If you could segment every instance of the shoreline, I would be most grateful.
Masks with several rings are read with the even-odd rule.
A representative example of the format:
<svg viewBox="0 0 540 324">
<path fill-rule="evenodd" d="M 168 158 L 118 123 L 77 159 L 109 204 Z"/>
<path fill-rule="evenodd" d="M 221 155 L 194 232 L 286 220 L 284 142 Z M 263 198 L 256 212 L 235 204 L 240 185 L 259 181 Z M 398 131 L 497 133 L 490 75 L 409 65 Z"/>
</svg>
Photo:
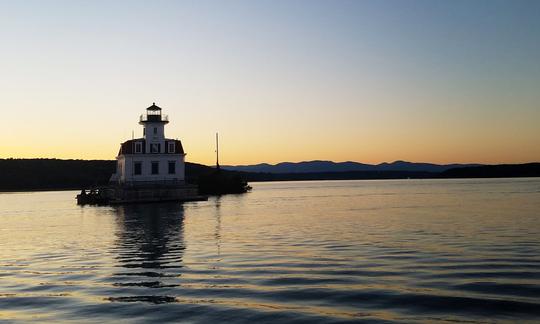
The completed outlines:
<svg viewBox="0 0 540 324">
<path fill-rule="evenodd" d="M 305 182 L 328 181 L 377 181 L 400 180 L 462 180 L 485 179 L 535 179 L 540 178 L 540 176 L 511 176 L 507 177 L 442 177 L 408 178 L 377 178 L 355 179 L 290 179 L 268 180 L 253 180 L 248 182 L 257 183 L 284 182 Z M 9 193 L 21 193 L 44 192 L 71 191 L 80 191 L 82 188 L 30 188 L 28 189 L 15 189 L 11 190 L 1 189 L 0 194 Z"/>
</svg>

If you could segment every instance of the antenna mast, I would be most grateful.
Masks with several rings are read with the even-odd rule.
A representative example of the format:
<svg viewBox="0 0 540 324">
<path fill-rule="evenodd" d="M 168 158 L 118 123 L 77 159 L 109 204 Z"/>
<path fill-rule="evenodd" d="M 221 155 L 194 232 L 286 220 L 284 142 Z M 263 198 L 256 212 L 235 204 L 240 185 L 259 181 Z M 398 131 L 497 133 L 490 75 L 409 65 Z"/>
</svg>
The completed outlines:
<svg viewBox="0 0 540 324">
<path fill-rule="evenodd" d="M 219 170 L 220 170 L 219 159 L 219 141 L 218 134 L 216 131 L 216 169 Z"/>
</svg>

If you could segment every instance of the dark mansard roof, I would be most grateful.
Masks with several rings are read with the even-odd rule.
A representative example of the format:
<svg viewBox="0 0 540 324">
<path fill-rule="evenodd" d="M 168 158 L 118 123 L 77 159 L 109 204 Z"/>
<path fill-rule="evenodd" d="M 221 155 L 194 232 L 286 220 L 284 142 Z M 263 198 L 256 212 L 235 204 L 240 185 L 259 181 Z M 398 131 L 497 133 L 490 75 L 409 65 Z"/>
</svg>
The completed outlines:
<svg viewBox="0 0 540 324">
<path fill-rule="evenodd" d="M 139 142 L 142 143 L 142 154 L 146 153 L 146 144 L 145 146 L 146 139 L 135 139 L 133 140 L 129 140 L 121 144 L 121 146 L 118 155 L 134 154 L 135 150 L 135 142 Z M 160 154 L 184 154 L 184 150 L 182 144 L 180 140 L 175 140 L 165 139 L 165 153 Z M 175 144 L 175 153 L 167 153 L 168 143 L 172 142 L 176 143 Z"/>
</svg>

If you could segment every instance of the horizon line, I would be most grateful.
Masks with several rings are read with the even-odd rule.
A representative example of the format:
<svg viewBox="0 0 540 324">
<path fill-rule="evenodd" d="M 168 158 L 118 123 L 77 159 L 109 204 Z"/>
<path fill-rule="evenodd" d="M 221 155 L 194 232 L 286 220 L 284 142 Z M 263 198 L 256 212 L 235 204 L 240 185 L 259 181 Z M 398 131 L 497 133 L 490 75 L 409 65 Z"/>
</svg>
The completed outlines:
<svg viewBox="0 0 540 324">
<path fill-rule="evenodd" d="M 221 164 L 222 167 L 239 167 L 261 165 L 278 166 L 276 165 L 287 163 L 294 164 L 316 162 L 328 162 L 337 164 L 344 163 L 354 163 L 368 165 L 373 165 L 375 166 L 383 164 L 393 164 L 399 162 L 418 164 L 447 165 L 512 165 L 523 164 L 540 163 L 540 161 L 505 162 L 488 163 L 478 162 L 451 162 L 441 163 L 420 161 L 422 162 L 414 161 L 410 161 L 398 159 L 390 162 L 386 161 L 375 163 L 360 162 L 351 160 L 342 161 L 324 160 L 317 159 L 313 160 L 287 161 L 276 162 L 274 163 L 263 162 L 248 164 Z M 88 159 L 82 158 L 69 158 L 47 157 L 0 157 L 0 160 L 63 160 L 70 161 L 68 160 L 81 161 L 116 161 L 116 158 L 112 159 L 108 159 L 92 158 Z M 215 165 L 214 163 L 208 164 L 202 162 L 190 161 L 186 161 L 186 163 L 190 163 L 210 166 Z"/>
</svg>

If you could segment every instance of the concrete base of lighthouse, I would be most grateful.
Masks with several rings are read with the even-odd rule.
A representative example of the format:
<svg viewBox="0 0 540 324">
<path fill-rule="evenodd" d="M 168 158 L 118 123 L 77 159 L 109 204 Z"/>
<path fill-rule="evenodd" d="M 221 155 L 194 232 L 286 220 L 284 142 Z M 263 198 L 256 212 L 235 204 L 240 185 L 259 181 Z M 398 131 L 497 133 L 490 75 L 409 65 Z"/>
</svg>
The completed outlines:
<svg viewBox="0 0 540 324">
<path fill-rule="evenodd" d="M 84 189 L 77 197 L 77 203 L 81 205 L 90 204 L 112 205 L 117 204 L 140 203 L 163 202 L 176 202 L 199 201 L 208 200 L 208 196 L 198 195 L 198 186 L 186 184 L 177 185 L 157 184 L 153 184 L 119 185 L 96 188 L 88 191 Z"/>
<path fill-rule="evenodd" d="M 119 186 L 111 189 L 111 198 L 109 204 L 113 204 L 147 202 L 172 201 L 190 201 L 207 200 L 206 196 L 198 195 L 198 186 L 185 184 L 181 186 L 154 185 L 140 186 Z"/>
</svg>

